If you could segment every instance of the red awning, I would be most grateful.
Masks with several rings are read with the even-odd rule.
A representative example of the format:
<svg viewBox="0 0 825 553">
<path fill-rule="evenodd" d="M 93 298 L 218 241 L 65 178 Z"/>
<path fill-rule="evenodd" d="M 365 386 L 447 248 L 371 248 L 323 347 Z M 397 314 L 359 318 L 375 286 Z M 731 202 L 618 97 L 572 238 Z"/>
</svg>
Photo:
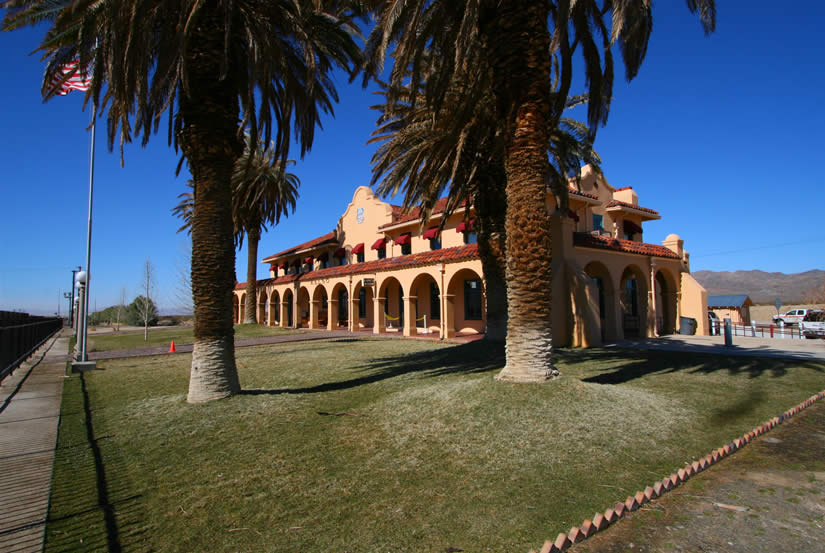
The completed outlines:
<svg viewBox="0 0 825 553">
<path fill-rule="evenodd" d="M 438 227 L 432 227 L 423 233 L 422 238 L 424 239 L 431 240 L 436 238 L 438 234 Z"/>
<path fill-rule="evenodd" d="M 314 258 L 313 256 L 309 256 L 304 259 L 304 263 L 308 264 L 312 264 L 314 260 Z"/>
<path fill-rule="evenodd" d="M 364 243 L 358 243 L 351 251 L 352 254 L 359 254 L 364 252 Z"/>
<path fill-rule="evenodd" d="M 329 258 L 329 253 L 327 252 L 325 252 L 318 256 L 318 260 L 322 262 L 327 261 Z"/>
<path fill-rule="evenodd" d="M 578 215 L 572 210 L 568 209 L 567 214 L 568 217 L 572 219 L 576 222 L 579 222 L 580 219 Z"/>
<path fill-rule="evenodd" d="M 630 220 L 624 220 L 623 224 L 625 232 L 632 234 L 643 233 L 642 229 L 639 225 L 634 222 Z"/>
<path fill-rule="evenodd" d="M 409 233 L 404 233 L 394 240 L 394 243 L 398 245 L 402 245 L 409 244 L 411 241 L 411 234 Z"/>
<path fill-rule="evenodd" d="M 288 269 L 288 264 L 286 263 L 284 263 L 280 265 L 279 268 L 285 271 Z"/>
<path fill-rule="evenodd" d="M 334 256 L 335 257 L 345 257 L 347 252 L 345 248 L 339 248 L 339 249 L 335 251 Z"/>
<path fill-rule="evenodd" d="M 382 237 L 377 240 L 371 247 L 371 249 L 376 250 L 377 250 L 385 248 L 387 240 L 385 240 L 387 239 Z"/>
<path fill-rule="evenodd" d="M 456 233 L 471 232 L 474 230 L 474 219 L 472 219 L 468 222 L 462 221 L 456 228 Z"/>
</svg>

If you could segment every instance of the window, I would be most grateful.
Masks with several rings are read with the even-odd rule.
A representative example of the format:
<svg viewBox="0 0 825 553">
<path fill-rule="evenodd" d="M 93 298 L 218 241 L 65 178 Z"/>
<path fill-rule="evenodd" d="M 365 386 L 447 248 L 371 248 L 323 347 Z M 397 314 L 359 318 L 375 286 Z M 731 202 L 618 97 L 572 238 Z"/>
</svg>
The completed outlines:
<svg viewBox="0 0 825 553">
<path fill-rule="evenodd" d="M 365 254 L 363 251 L 356 253 L 357 259 L 357 263 L 364 263 L 365 259 Z"/>
<path fill-rule="evenodd" d="M 366 288 L 362 286 L 359 291 L 359 318 L 366 319 L 366 312 L 367 308 L 366 303 Z"/>
<path fill-rule="evenodd" d="M 433 320 L 440 320 L 440 298 L 438 286 L 435 282 L 430 282 L 430 315 Z"/>
<path fill-rule="evenodd" d="M 638 316 L 639 312 L 638 307 L 638 302 L 637 283 L 635 278 L 631 278 L 626 281 L 625 290 L 626 312 L 632 316 Z"/>
<path fill-rule="evenodd" d="M 382 247 L 382 248 L 377 249 L 378 257 L 378 259 L 385 259 L 386 257 L 386 247 Z"/>
<path fill-rule="evenodd" d="M 433 250 L 437 250 L 441 249 L 442 246 L 439 238 L 433 238 L 429 240 L 430 244 L 430 249 Z"/>
<path fill-rule="evenodd" d="M 329 261 L 328 257 L 322 257 L 320 261 L 320 268 L 324 269 L 329 267 Z"/>
<path fill-rule="evenodd" d="M 603 231 L 604 230 L 603 221 L 603 216 L 598 214 L 593 214 L 593 230 Z"/>
<path fill-rule="evenodd" d="M 473 231 L 468 231 L 462 234 L 464 234 L 464 243 L 467 244 L 472 244 L 477 243 L 477 233 Z"/>
<path fill-rule="evenodd" d="M 464 281 L 464 302 L 465 320 L 482 320 L 482 288 L 480 279 L 469 279 Z"/>
<path fill-rule="evenodd" d="M 338 294 L 338 302 L 339 312 L 338 317 L 339 321 L 348 321 L 348 294 L 346 289 L 342 288 Z"/>
<path fill-rule="evenodd" d="M 407 255 L 411 254 L 411 243 L 406 243 L 401 245 L 401 255 Z"/>
</svg>

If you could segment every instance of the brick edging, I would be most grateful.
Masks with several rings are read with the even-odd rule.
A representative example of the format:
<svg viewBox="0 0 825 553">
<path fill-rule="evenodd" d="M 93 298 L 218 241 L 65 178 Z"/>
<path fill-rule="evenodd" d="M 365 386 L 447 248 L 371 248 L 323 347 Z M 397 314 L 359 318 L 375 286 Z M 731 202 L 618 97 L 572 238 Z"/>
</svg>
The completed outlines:
<svg viewBox="0 0 825 553">
<path fill-rule="evenodd" d="M 645 504 L 678 486 L 683 482 L 733 453 L 768 431 L 787 420 L 819 400 L 825 399 L 825 391 L 814 395 L 781 414 L 771 419 L 698 460 L 678 470 L 662 480 L 630 496 L 623 502 L 617 503 L 614 507 L 606 509 L 603 513 L 596 513 L 593 519 L 585 519 L 580 526 L 574 526 L 566 533 L 560 533 L 554 542 L 546 540 L 539 553 L 559 553 L 604 529 Z M 536 553 L 533 549 L 529 553 Z"/>
</svg>

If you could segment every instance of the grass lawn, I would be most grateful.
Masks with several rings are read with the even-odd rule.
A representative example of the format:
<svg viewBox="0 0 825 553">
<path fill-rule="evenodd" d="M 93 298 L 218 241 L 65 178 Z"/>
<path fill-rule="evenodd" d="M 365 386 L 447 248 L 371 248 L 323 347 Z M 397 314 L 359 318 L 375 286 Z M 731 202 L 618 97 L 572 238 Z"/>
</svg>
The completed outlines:
<svg viewBox="0 0 825 553">
<path fill-rule="evenodd" d="M 151 346 L 168 345 L 174 340 L 177 345 L 193 343 L 193 327 L 184 327 L 182 328 L 150 328 L 146 342 L 142 331 L 117 334 L 90 335 L 89 340 L 89 351 L 106 351 L 137 348 Z M 236 339 L 278 335 L 305 331 L 254 324 L 242 324 L 234 326 Z"/>
<path fill-rule="evenodd" d="M 504 384 L 492 380 L 503 363 L 503 351 L 483 342 L 452 346 L 408 340 L 342 340 L 242 348 L 236 352 L 244 395 L 196 407 L 185 403 L 190 355 L 104 361 L 101 370 L 66 378 L 46 551 L 299 552 L 442 552 L 452 547 L 466 551 L 525 552 L 611 505 L 825 387 L 825 363 L 611 350 L 558 350 L 556 357 L 563 378 L 543 385 Z"/>
</svg>

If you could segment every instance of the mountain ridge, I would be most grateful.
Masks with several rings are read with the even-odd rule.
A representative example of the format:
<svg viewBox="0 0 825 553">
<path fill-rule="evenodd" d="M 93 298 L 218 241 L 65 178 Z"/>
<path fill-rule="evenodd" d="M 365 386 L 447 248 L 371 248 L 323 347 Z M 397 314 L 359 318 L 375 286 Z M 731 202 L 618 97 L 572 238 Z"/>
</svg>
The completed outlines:
<svg viewBox="0 0 825 553">
<path fill-rule="evenodd" d="M 813 288 L 821 285 L 825 279 L 825 270 L 813 269 L 805 272 L 788 274 L 780 272 L 769 272 L 758 270 L 717 271 L 702 270 L 691 273 L 694 278 L 707 290 L 709 296 L 741 294 L 747 294 L 755 304 L 773 304 L 778 297 L 785 304 L 805 302 L 807 293 Z"/>
</svg>

